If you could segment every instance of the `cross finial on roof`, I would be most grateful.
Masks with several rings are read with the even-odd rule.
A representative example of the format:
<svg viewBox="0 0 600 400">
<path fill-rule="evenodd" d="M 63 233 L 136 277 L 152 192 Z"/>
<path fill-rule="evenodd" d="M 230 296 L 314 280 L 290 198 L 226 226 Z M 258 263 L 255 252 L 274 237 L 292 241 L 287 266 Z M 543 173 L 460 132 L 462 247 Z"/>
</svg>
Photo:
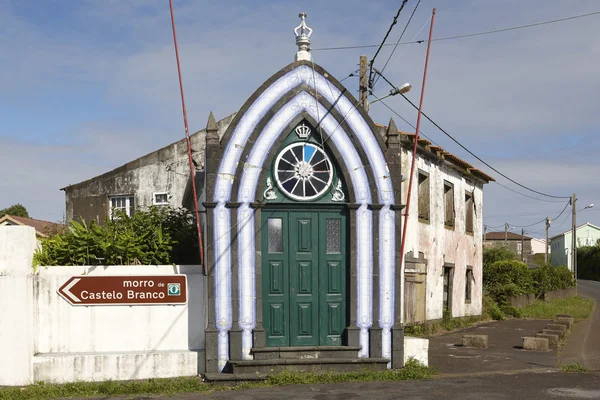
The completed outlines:
<svg viewBox="0 0 600 400">
<path fill-rule="evenodd" d="M 296 61 L 301 60 L 306 60 L 311 61 L 310 46 L 310 37 L 312 34 L 312 29 L 306 25 L 306 21 L 307 13 L 299 13 L 299 17 L 301 18 L 301 22 L 299 26 L 294 29 L 294 33 L 296 37 L 296 43 L 299 49 L 296 55 Z"/>
</svg>

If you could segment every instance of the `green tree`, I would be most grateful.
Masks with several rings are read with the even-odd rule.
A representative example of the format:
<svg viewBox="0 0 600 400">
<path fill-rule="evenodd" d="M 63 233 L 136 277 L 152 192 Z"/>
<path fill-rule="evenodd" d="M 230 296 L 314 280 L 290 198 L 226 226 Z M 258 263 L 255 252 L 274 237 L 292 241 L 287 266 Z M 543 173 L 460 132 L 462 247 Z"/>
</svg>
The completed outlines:
<svg viewBox="0 0 600 400">
<path fill-rule="evenodd" d="M 511 261 L 516 260 L 516 255 L 507 248 L 505 247 L 493 247 L 491 248 L 487 248 L 483 250 L 483 265 L 490 265 L 498 261 Z"/>
<path fill-rule="evenodd" d="M 4 217 L 6 215 L 16 216 L 29 218 L 29 214 L 27 210 L 24 206 L 19 203 L 17 203 L 7 208 L 3 209 L 0 210 L 0 218 Z"/>
</svg>

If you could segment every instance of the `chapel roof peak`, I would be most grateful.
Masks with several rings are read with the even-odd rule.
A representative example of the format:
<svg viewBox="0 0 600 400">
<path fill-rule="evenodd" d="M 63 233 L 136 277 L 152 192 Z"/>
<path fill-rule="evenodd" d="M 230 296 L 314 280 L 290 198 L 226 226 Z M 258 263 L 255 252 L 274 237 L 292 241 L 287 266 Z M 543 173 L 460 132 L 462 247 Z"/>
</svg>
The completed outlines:
<svg viewBox="0 0 600 400">
<path fill-rule="evenodd" d="M 312 57 L 310 51 L 310 37 L 313 31 L 310 27 L 307 26 L 305 20 L 308 14 L 304 13 L 299 13 L 299 17 L 301 18 L 301 22 L 299 26 L 294 29 L 294 33 L 296 37 L 296 43 L 298 47 L 298 51 L 296 54 L 295 59 L 296 61 L 303 60 L 312 61 Z"/>
</svg>

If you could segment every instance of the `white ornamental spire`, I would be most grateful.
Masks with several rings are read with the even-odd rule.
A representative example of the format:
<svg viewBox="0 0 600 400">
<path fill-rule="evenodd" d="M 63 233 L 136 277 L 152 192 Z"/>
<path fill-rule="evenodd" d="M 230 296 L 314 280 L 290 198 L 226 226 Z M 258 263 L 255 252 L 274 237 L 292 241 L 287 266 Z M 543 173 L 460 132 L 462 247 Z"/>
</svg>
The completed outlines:
<svg viewBox="0 0 600 400">
<path fill-rule="evenodd" d="M 312 60 L 310 52 L 310 37 L 313 30 L 307 26 L 305 20 L 308 14 L 304 13 L 300 13 L 299 16 L 301 18 L 301 22 L 299 26 L 294 29 L 294 31 L 296 38 L 296 43 L 299 49 L 295 57 L 296 61 L 303 60 L 311 61 Z"/>
</svg>

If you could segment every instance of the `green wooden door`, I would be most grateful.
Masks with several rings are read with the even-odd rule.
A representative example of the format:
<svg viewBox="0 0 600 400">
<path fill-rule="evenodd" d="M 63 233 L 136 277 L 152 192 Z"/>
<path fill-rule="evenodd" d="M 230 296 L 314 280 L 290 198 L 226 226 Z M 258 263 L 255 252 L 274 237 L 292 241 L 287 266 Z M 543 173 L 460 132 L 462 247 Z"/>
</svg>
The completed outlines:
<svg viewBox="0 0 600 400">
<path fill-rule="evenodd" d="M 341 211 L 263 211 L 262 231 L 263 255 L 263 322 L 267 335 L 267 346 L 296 346 L 341 345 L 341 336 L 346 325 L 346 245 L 347 235 L 345 214 Z"/>
</svg>

